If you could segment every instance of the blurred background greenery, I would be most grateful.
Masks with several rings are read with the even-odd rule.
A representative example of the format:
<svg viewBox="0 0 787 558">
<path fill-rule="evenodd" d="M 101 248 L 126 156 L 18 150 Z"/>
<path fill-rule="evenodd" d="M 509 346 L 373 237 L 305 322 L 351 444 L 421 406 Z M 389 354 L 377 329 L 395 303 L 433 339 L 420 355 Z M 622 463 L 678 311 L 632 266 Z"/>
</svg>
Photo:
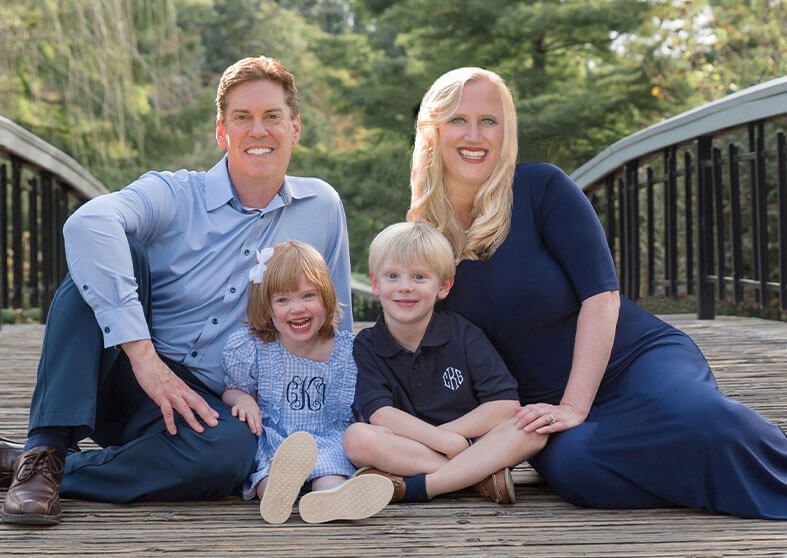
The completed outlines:
<svg viewBox="0 0 787 558">
<path fill-rule="evenodd" d="M 0 0 L 0 113 L 67 152 L 111 189 L 120 188 L 147 170 L 208 169 L 222 156 L 214 140 L 216 84 L 224 68 L 241 57 L 263 54 L 278 58 L 293 72 L 302 96 L 303 135 L 293 157 L 290 174 L 324 177 L 340 192 L 347 212 L 354 272 L 365 274 L 367 242 L 381 227 L 403 218 L 409 202 L 408 178 L 414 119 L 421 96 L 438 75 L 457 66 L 482 66 L 502 74 L 512 89 L 519 113 L 520 161 L 544 160 L 570 171 L 618 139 L 668 117 L 746 87 L 787 74 L 787 17 L 782 0 L 642 0 L 452 0 L 43 0 Z"/>
</svg>

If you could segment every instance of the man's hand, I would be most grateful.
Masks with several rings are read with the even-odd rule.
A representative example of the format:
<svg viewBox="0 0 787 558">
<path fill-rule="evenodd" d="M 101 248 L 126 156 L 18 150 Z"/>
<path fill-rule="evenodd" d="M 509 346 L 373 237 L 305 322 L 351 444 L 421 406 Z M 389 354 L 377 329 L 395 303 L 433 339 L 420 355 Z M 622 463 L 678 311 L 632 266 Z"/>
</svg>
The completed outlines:
<svg viewBox="0 0 787 558">
<path fill-rule="evenodd" d="M 134 374 L 140 386 L 151 399 L 160 407 L 168 431 L 172 436 L 177 433 L 174 418 L 174 411 L 178 412 L 195 432 L 202 433 L 205 429 L 197 420 L 193 411 L 209 426 L 217 426 L 218 413 L 208 405 L 202 397 L 186 385 L 159 357 L 150 340 L 140 340 L 121 344 L 122 348 L 129 358 Z"/>
</svg>

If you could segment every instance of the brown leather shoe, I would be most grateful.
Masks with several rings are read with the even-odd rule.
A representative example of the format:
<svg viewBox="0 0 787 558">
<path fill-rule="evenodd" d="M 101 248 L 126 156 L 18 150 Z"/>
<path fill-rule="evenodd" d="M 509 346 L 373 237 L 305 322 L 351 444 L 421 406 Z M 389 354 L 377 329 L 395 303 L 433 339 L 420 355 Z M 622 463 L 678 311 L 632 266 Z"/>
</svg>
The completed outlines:
<svg viewBox="0 0 787 558">
<path fill-rule="evenodd" d="M 13 475 L 13 464 L 15 460 L 24 451 L 24 444 L 11 441 L 5 438 L 0 438 L 0 488 L 9 488 Z"/>
<path fill-rule="evenodd" d="M 506 468 L 496 472 L 485 479 L 474 485 L 474 489 L 484 497 L 498 504 L 510 504 L 514 503 L 516 498 L 515 489 L 510 469 Z"/>
<path fill-rule="evenodd" d="M 57 524 L 61 518 L 61 509 L 59 495 L 59 489 L 65 462 L 63 454 L 57 449 L 47 446 L 40 446 L 24 452 L 14 462 L 14 478 L 3 505 L 0 515 L 5 522 L 12 523 L 43 525 Z"/>
<path fill-rule="evenodd" d="M 357 470 L 353 475 L 353 477 L 364 474 L 374 474 L 384 476 L 392 481 L 394 488 L 393 494 L 390 503 L 400 502 L 404 497 L 406 490 L 406 486 L 404 482 L 403 477 L 389 473 L 370 467 L 364 467 Z"/>
</svg>

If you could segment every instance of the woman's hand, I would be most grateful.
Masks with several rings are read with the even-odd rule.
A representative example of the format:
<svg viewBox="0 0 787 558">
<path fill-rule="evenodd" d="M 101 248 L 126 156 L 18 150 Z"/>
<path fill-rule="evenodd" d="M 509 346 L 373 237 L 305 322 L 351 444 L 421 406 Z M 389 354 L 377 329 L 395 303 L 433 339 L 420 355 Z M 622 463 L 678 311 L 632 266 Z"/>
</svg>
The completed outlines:
<svg viewBox="0 0 787 558">
<path fill-rule="evenodd" d="M 534 431 L 539 434 L 550 434 L 567 430 L 584 422 L 586 415 L 566 403 L 554 405 L 544 403 L 528 404 L 521 408 L 515 416 L 515 427 L 530 432 Z"/>
</svg>

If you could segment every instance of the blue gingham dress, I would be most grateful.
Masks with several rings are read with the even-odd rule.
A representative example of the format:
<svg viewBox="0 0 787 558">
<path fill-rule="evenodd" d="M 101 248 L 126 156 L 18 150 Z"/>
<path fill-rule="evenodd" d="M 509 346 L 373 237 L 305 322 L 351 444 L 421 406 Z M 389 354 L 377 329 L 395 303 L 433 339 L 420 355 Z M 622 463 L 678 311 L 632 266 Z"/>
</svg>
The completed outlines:
<svg viewBox="0 0 787 558">
<path fill-rule="evenodd" d="M 354 396 L 357 371 L 352 352 L 353 334 L 345 331 L 336 331 L 332 352 L 327 362 L 314 361 L 291 354 L 277 341 L 265 344 L 245 327 L 231 334 L 224 348 L 222 357 L 225 386 L 249 393 L 257 392 L 257 401 L 261 409 L 263 432 L 259 438 L 256 456 L 257 469 L 243 486 L 243 497 L 251 500 L 256 494 L 256 485 L 269 474 L 270 461 L 276 450 L 285 438 L 296 431 L 306 431 L 312 434 L 318 446 L 317 464 L 307 480 L 327 475 L 351 476 L 356 469 L 343 452 L 342 439 L 345 430 L 353 421 L 351 406 Z"/>
</svg>

